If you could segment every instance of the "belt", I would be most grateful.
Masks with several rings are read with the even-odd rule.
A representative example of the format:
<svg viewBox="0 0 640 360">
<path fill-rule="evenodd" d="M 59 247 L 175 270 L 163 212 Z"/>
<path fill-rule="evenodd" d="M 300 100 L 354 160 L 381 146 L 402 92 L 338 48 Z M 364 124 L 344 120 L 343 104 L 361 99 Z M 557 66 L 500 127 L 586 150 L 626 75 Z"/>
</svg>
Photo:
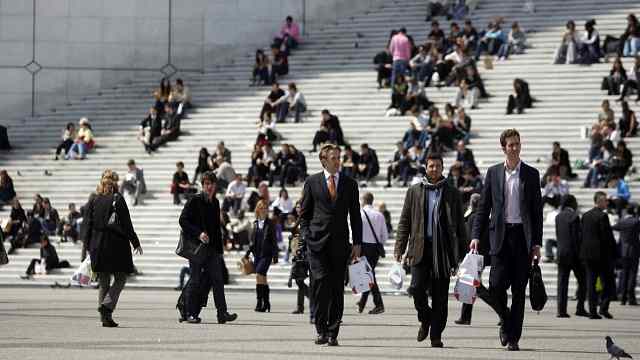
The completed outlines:
<svg viewBox="0 0 640 360">
<path fill-rule="evenodd" d="M 522 223 L 505 223 L 505 227 L 508 228 L 514 228 L 519 227 L 523 225 Z"/>
</svg>

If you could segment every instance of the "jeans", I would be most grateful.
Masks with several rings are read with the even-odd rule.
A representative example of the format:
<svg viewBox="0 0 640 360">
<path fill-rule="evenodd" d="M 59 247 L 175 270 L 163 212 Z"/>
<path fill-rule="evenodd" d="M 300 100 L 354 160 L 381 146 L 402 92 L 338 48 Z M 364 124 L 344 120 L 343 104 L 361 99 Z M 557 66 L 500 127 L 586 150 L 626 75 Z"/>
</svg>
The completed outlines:
<svg viewBox="0 0 640 360">
<path fill-rule="evenodd" d="M 624 46 L 623 55 L 626 57 L 631 57 L 636 55 L 640 50 L 640 38 L 634 37 L 629 37 L 625 43 Z"/>
<path fill-rule="evenodd" d="M 399 60 L 394 60 L 393 65 L 391 77 L 391 82 L 390 86 L 392 86 L 392 88 L 396 81 L 397 80 L 395 80 L 398 75 L 404 75 L 406 72 L 408 65 L 408 60 L 403 60 L 397 59 Z"/>
<path fill-rule="evenodd" d="M 85 144 L 81 142 L 79 143 L 74 143 L 69 149 L 65 157 L 66 160 L 71 159 L 76 153 L 83 160 L 86 156 L 87 148 Z"/>
<path fill-rule="evenodd" d="M 508 57 L 510 53 L 510 44 L 506 43 L 505 43 L 500 46 L 500 47 L 497 54 L 498 58 L 508 58 Z"/>
<path fill-rule="evenodd" d="M 432 64 L 430 63 L 422 63 L 422 64 L 415 65 L 417 66 L 413 69 L 413 76 L 417 78 L 417 80 L 421 82 L 425 80 L 425 86 L 426 86 L 430 83 L 432 76 L 434 72 L 434 68 Z"/>
<path fill-rule="evenodd" d="M 277 117 L 277 122 L 284 123 L 289 112 L 290 106 L 289 102 L 285 102 L 279 107 Z M 306 112 L 306 105 L 302 103 L 296 103 L 293 109 L 295 118 L 295 124 L 300 122 L 301 113 Z"/>
</svg>

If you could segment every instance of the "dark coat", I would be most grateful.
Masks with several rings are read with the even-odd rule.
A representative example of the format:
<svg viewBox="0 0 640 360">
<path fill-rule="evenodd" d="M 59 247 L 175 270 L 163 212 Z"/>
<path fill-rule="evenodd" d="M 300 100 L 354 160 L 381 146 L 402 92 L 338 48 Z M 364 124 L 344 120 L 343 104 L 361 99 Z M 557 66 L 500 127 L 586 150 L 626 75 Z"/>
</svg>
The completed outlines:
<svg viewBox="0 0 640 360">
<path fill-rule="evenodd" d="M 115 204 L 115 212 L 119 222 L 118 230 L 108 227 L 108 221 L 113 211 L 112 204 L 114 200 L 114 195 L 93 195 L 90 199 L 83 222 L 85 234 L 82 238 L 86 239 L 91 258 L 93 271 L 98 272 L 114 273 L 118 272 L 133 273 L 134 269 L 131 250 L 131 245 L 135 248 L 141 246 L 138 237 L 134 230 L 125 200 L 118 194 Z"/>
<path fill-rule="evenodd" d="M 253 253 L 255 257 L 261 257 L 272 258 L 278 256 L 278 248 L 274 223 L 269 219 L 265 219 L 263 230 L 264 237 L 257 239 L 258 227 L 258 220 L 254 221 L 253 229 L 251 237 L 251 244 L 249 249 L 247 252 L 247 256 L 251 253 Z"/>
<path fill-rule="evenodd" d="M 223 254 L 223 245 L 220 218 L 220 210 L 219 201 L 214 197 L 211 203 L 207 203 L 206 194 L 201 193 L 188 200 L 183 209 L 180 216 L 179 221 L 182 230 L 185 234 L 188 240 L 199 242 L 199 237 L 202 232 L 206 232 L 209 238 L 209 244 L 208 248 L 211 253 Z"/>
<path fill-rule="evenodd" d="M 349 216 L 351 229 L 351 238 L 354 245 L 362 245 L 362 222 L 360 212 L 358 183 L 353 179 L 341 174 L 338 180 L 337 189 L 337 197 L 335 201 L 331 201 L 326 180 L 323 171 L 308 177 L 304 185 L 301 205 L 302 211 L 300 220 L 301 248 L 308 250 L 311 266 L 315 276 L 324 276 L 325 269 L 322 263 L 313 260 L 322 258 L 343 259 L 345 267 L 349 249 L 349 225 L 347 220 Z"/>
<path fill-rule="evenodd" d="M 621 220 L 611 228 L 620 232 L 621 254 L 622 258 L 629 258 L 636 259 L 640 258 L 640 219 L 637 217 L 628 217 Z"/>
<path fill-rule="evenodd" d="M 555 223 L 557 246 L 557 259 L 559 264 L 571 265 L 578 256 L 582 239 L 582 231 L 580 217 L 577 212 L 570 208 L 564 208 L 555 218 Z"/>
<path fill-rule="evenodd" d="M 488 227 L 481 235 L 479 239 L 480 240 L 478 250 L 477 248 L 478 253 L 484 257 L 484 266 L 490 266 L 491 255 L 489 257 L 490 247 L 489 236 L 488 231 Z M 476 209 L 465 218 L 465 226 L 467 233 L 468 237 L 466 246 L 467 248 L 469 244 L 471 239 L 472 230 L 476 215 Z"/>
<path fill-rule="evenodd" d="M 488 168 L 475 221 L 472 234 L 472 239 L 479 239 L 485 228 L 489 226 L 490 255 L 498 255 L 504 242 L 505 226 L 505 211 L 504 189 L 505 179 L 504 162 Z M 531 249 L 535 246 L 541 246 L 542 242 L 543 220 L 542 204 L 540 188 L 540 179 L 539 172 L 534 168 L 522 162 L 520 170 L 520 189 L 519 193 L 520 201 L 520 208 L 527 248 Z"/>
<path fill-rule="evenodd" d="M 425 209 L 428 193 L 426 185 L 420 183 L 412 186 L 407 190 L 397 230 L 394 254 L 398 256 L 406 253 L 407 265 L 412 266 L 420 263 L 424 254 L 426 225 L 426 218 Z M 442 231 L 439 236 L 446 249 L 449 259 L 449 263 L 456 267 L 465 252 L 465 245 L 467 240 L 461 196 L 457 189 L 446 183 L 442 187 L 440 198 L 439 221 Z M 438 251 L 438 256 L 444 256 L 443 251 Z M 450 274 L 440 273 L 441 277 L 445 277 Z"/>
<path fill-rule="evenodd" d="M 599 208 L 595 207 L 583 215 L 582 220 L 582 229 L 583 239 L 580 251 L 580 259 L 586 261 L 605 263 L 612 263 L 615 259 L 616 249 L 616 245 L 607 213 Z"/>
</svg>

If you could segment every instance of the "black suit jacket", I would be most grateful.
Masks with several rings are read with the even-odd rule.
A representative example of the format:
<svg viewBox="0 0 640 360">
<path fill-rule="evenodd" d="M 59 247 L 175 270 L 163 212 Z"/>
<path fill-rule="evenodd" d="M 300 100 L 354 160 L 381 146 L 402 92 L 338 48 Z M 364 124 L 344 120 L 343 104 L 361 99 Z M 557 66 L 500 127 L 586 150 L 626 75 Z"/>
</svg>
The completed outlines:
<svg viewBox="0 0 640 360">
<path fill-rule="evenodd" d="M 578 256 L 582 239 L 582 231 L 580 218 L 577 212 L 569 208 L 565 208 L 555 217 L 555 222 L 557 245 L 557 259 L 560 264 L 571 264 Z"/>
<path fill-rule="evenodd" d="M 301 204 L 302 212 L 300 222 L 301 239 L 311 255 L 325 254 L 335 258 L 348 256 L 349 240 L 349 233 L 347 217 L 349 217 L 351 225 L 351 236 L 354 245 L 360 245 L 362 241 L 362 222 L 360 214 L 358 183 L 350 177 L 340 174 L 337 186 L 337 197 L 335 202 L 331 201 L 326 180 L 323 171 L 308 177 L 304 185 Z"/>
<path fill-rule="evenodd" d="M 207 233 L 209 240 L 209 244 L 208 249 L 210 254 L 223 254 L 223 245 L 220 221 L 220 210 L 219 201 L 214 197 L 210 203 L 206 199 L 207 194 L 201 193 L 189 199 L 182 210 L 179 220 L 180 227 L 190 241 L 200 242 L 199 235 L 203 232 Z"/>
<path fill-rule="evenodd" d="M 490 255 L 496 255 L 500 253 L 504 241 L 505 227 L 505 213 L 504 188 L 505 178 L 504 163 L 500 163 L 489 168 L 487 172 L 485 182 L 473 227 L 472 239 L 480 239 L 483 232 L 488 225 L 489 228 Z M 531 249 L 535 246 L 542 246 L 543 219 L 539 172 L 522 161 L 519 176 L 520 182 L 519 192 L 520 202 L 520 208 L 527 248 Z"/>
<path fill-rule="evenodd" d="M 614 238 L 607 213 L 599 208 L 595 207 L 583 215 L 582 220 L 582 227 L 583 239 L 580 251 L 580 259 L 586 261 L 609 263 L 615 260 L 616 243 Z"/>
<path fill-rule="evenodd" d="M 625 258 L 640 258 L 640 220 L 636 217 L 628 217 L 621 220 L 611 228 L 620 232 L 621 256 Z"/>
<path fill-rule="evenodd" d="M 251 238 L 251 244 L 249 249 L 246 254 L 248 256 L 251 252 L 257 257 L 263 257 L 272 258 L 278 256 L 278 248 L 275 231 L 275 226 L 270 219 L 265 219 L 263 230 L 264 236 L 261 238 L 257 238 L 258 228 L 258 220 L 254 221 Z"/>
</svg>

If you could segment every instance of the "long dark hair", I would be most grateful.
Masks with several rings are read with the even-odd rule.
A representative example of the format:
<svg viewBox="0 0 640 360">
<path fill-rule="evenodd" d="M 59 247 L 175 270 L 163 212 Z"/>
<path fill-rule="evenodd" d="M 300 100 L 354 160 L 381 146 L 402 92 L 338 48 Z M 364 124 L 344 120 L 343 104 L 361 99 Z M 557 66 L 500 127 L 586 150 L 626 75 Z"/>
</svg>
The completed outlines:
<svg viewBox="0 0 640 360">
<path fill-rule="evenodd" d="M 202 169 L 204 169 L 208 167 L 208 162 L 207 162 L 210 155 L 206 147 L 202 147 L 199 152 L 198 162 L 198 166 Z"/>
</svg>

